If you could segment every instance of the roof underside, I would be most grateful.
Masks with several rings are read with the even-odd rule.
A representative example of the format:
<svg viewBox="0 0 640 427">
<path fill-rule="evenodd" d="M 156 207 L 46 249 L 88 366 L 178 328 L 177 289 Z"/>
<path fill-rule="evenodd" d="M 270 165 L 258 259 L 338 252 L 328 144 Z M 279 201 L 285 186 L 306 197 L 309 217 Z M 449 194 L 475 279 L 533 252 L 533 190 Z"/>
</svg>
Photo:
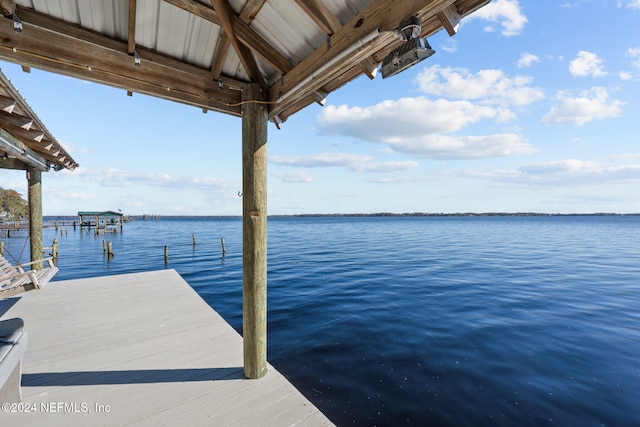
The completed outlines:
<svg viewBox="0 0 640 427">
<path fill-rule="evenodd" d="M 241 115 L 241 91 L 245 83 L 259 83 L 264 89 L 264 101 L 269 109 L 269 119 L 279 123 L 309 104 L 323 100 L 327 94 L 364 73 L 373 79 L 374 71 L 389 52 L 403 44 L 394 31 L 402 19 L 418 14 L 422 23 L 422 36 L 428 36 L 444 28 L 452 36 L 460 19 L 486 4 L 491 0 L 210 0 L 16 0 L 16 13 L 23 25 L 22 33 L 15 32 L 11 0 L 0 0 L 5 19 L 0 18 L 0 59 L 125 89 L 128 93 L 142 93 L 236 116 Z"/>
<path fill-rule="evenodd" d="M 65 168 L 72 170 L 78 166 L 76 162 L 46 128 L 31 108 L 4 74 L 0 72 L 0 168 L 11 169 L 25 169 L 31 167 L 41 171 L 48 171 L 51 166 L 57 170 Z"/>
</svg>

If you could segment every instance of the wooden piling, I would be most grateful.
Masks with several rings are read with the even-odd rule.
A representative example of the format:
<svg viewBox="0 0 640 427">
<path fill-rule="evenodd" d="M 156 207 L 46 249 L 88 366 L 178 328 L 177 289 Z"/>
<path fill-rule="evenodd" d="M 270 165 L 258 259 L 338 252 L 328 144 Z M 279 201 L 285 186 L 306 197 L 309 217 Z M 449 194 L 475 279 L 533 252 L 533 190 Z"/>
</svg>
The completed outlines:
<svg viewBox="0 0 640 427">
<path fill-rule="evenodd" d="M 108 242 L 107 245 L 107 252 L 109 257 L 112 257 L 114 254 L 113 249 L 112 242 Z"/>
<path fill-rule="evenodd" d="M 192 234 L 192 240 L 194 247 L 196 244 L 196 238 L 195 234 Z"/>
<path fill-rule="evenodd" d="M 225 244 L 224 239 L 225 238 L 221 238 L 221 243 L 222 255 L 224 256 L 226 252 Z"/>
<path fill-rule="evenodd" d="M 52 245 L 52 257 L 55 259 L 59 258 L 58 257 L 58 242 L 57 238 L 54 238 Z"/>
<path fill-rule="evenodd" d="M 41 171 L 33 167 L 29 166 L 27 169 L 28 191 L 29 225 L 30 257 L 31 261 L 36 263 L 32 264 L 32 269 L 39 270 L 43 268 L 42 258 L 43 248 L 43 229 L 42 206 L 42 194 Z"/>
<path fill-rule="evenodd" d="M 266 319 L 267 307 L 267 159 L 267 108 L 260 102 L 265 100 L 265 93 L 258 83 L 245 84 L 242 94 L 242 149 L 243 171 L 243 321 L 244 373 L 247 378 L 254 379 L 262 377 L 267 373 L 266 359 L 267 337 Z"/>
<path fill-rule="evenodd" d="M 103 240 L 103 253 L 106 253 L 107 251 L 107 244 L 106 240 Z"/>
<path fill-rule="evenodd" d="M 5 251 L 4 242 L 5 241 L 0 241 L 0 255 L 3 255 L 4 256 Z"/>
<path fill-rule="evenodd" d="M 165 264 L 168 263 L 168 259 L 169 253 L 168 245 L 165 245 L 164 248 L 164 260 Z"/>
</svg>

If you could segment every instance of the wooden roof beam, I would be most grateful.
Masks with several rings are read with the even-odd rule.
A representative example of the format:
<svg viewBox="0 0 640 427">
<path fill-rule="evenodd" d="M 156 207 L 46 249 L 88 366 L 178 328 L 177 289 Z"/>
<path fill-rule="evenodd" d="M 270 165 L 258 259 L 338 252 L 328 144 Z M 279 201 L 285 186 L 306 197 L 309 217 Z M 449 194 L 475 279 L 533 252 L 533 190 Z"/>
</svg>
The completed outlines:
<svg viewBox="0 0 640 427">
<path fill-rule="evenodd" d="M 16 100 L 12 98 L 1 95 L 0 96 L 0 110 L 8 113 L 12 113 L 16 105 Z"/>
<path fill-rule="evenodd" d="M 231 6 L 227 0 L 211 0 L 212 5 L 218 16 L 225 33 L 231 45 L 234 49 L 239 58 L 241 63 L 251 82 L 255 82 L 264 87 L 265 83 L 262 74 L 259 69 L 257 63 L 252 55 L 251 50 L 239 42 L 235 34 L 234 27 L 234 22 L 236 19 L 236 15 Z"/>
<path fill-rule="evenodd" d="M 0 0 L 0 14 L 4 16 L 11 16 L 13 13 L 13 7 L 14 1 L 12 0 Z"/>
<path fill-rule="evenodd" d="M 239 16 L 242 21 L 248 25 L 253 21 L 266 2 L 268 0 L 249 0 L 245 5 L 242 10 Z"/>
<path fill-rule="evenodd" d="M 338 32 L 342 26 L 338 19 L 322 1 L 316 0 L 294 0 L 298 5 L 322 30 L 325 34 L 332 35 Z"/>
<path fill-rule="evenodd" d="M 3 127 L 7 124 L 26 130 L 30 130 L 34 123 L 33 119 L 29 117 L 22 116 L 17 114 L 12 114 L 7 112 L 3 110 L 0 110 L 0 127 Z"/>
<path fill-rule="evenodd" d="M 45 136 L 44 132 L 37 130 L 24 129 L 23 127 L 8 122 L 2 123 L 2 129 L 11 134 L 12 136 L 26 145 L 30 145 L 42 142 Z"/>
<path fill-rule="evenodd" d="M 219 80 L 222 72 L 222 69 L 230 44 L 229 40 L 225 32 L 221 32 L 217 47 L 215 51 L 216 53 L 213 59 L 211 69 L 211 73 L 214 80 Z M 250 0 L 245 5 L 239 15 L 240 20 L 249 26 L 266 2 L 266 0 Z M 287 63 L 286 58 L 283 57 L 286 64 L 287 70 L 294 66 Z"/>
<path fill-rule="evenodd" d="M 232 79 L 225 79 L 225 88 L 221 89 L 211 81 L 209 71 L 160 55 L 151 51 L 145 51 L 145 64 L 141 67 L 135 67 L 131 58 L 126 52 L 127 44 L 38 13 L 32 10 L 19 8 L 19 12 L 26 31 L 21 34 L 14 33 L 11 20 L 0 19 L 0 58 L 16 63 L 35 67 L 65 75 L 151 95 L 211 110 L 223 112 L 234 115 L 240 115 L 240 92 L 232 87 L 239 88 L 243 85 Z"/>
<path fill-rule="evenodd" d="M 211 67 L 211 75 L 213 80 L 217 81 L 221 78 L 222 70 L 223 65 L 230 46 L 229 40 L 225 32 L 221 32 L 217 47 L 215 51 L 216 53 L 213 59 Z"/>
<path fill-rule="evenodd" d="M 453 36 L 456 34 L 458 25 L 460 23 L 461 17 L 460 13 L 459 13 L 455 4 L 453 4 L 446 8 L 445 8 L 437 13 L 437 16 L 449 35 L 449 36 Z"/>
<path fill-rule="evenodd" d="M 251 0 L 245 7 L 246 13 L 241 13 L 240 19 L 233 19 L 233 32 L 237 38 L 237 40 L 280 72 L 284 74 L 290 70 L 293 66 L 286 57 L 260 36 L 243 20 L 243 16 L 249 16 L 249 24 L 264 3 L 264 0 Z M 164 1 L 222 27 L 222 22 L 217 12 L 207 5 L 189 0 L 164 0 Z"/>
<path fill-rule="evenodd" d="M 136 47 L 136 37 L 135 39 L 136 31 L 136 10 L 137 0 L 129 0 L 128 19 L 128 45 L 127 52 L 131 55 L 133 55 Z"/>
</svg>

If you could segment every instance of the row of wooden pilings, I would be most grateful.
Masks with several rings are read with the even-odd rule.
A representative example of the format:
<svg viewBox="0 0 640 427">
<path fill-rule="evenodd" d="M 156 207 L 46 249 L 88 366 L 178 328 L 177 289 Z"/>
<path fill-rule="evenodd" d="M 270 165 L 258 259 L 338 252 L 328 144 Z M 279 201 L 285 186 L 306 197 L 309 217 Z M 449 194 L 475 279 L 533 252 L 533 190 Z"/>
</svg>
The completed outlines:
<svg viewBox="0 0 640 427">
<path fill-rule="evenodd" d="M 169 257 L 169 246 L 165 244 L 164 249 L 164 260 L 165 264 L 168 263 Z M 221 245 L 222 255 L 223 259 L 226 253 L 226 249 L 224 239 L 225 238 L 221 238 Z M 192 236 L 192 243 L 195 248 L 196 245 L 196 237 L 194 233 Z"/>
<path fill-rule="evenodd" d="M 113 245 L 111 241 L 107 242 L 106 240 L 103 240 L 103 252 L 110 258 L 114 256 Z M 164 258 L 165 264 L 168 263 L 169 257 L 169 246 L 164 244 Z M 224 257 L 226 253 L 226 249 L 225 245 L 224 238 L 221 238 L 221 244 L 222 256 Z M 196 245 L 196 237 L 194 233 L 192 236 L 192 243 L 195 248 Z M 55 241 L 57 245 L 57 240 L 53 240 Z M 56 254 L 57 252 L 57 246 L 56 247 Z"/>
</svg>

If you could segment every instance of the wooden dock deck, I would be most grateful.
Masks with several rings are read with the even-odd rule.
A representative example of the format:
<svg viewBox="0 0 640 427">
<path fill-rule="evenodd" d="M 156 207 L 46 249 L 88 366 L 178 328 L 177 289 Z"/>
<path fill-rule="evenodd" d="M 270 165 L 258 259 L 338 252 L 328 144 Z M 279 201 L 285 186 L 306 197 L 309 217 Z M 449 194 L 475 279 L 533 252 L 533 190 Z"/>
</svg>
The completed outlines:
<svg viewBox="0 0 640 427">
<path fill-rule="evenodd" d="M 267 376 L 257 380 L 243 379 L 242 337 L 210 307 L 197 294 L 173 269 L 152 272 L 53 282 L 43 289 L 0 301 L 0 318 L 22 317 L 28 334 L 27 350 L 23 362 L 22 392 L 23 403 L 13 407 L 21 413 L 7 412 L 5 404 L 0 412 L 0 425 L 14 426 L 165 425 L 194 426 L 198 425 L 235 426 L 321 426 L 333 424 L 270 364 Z"/>
</svg>

